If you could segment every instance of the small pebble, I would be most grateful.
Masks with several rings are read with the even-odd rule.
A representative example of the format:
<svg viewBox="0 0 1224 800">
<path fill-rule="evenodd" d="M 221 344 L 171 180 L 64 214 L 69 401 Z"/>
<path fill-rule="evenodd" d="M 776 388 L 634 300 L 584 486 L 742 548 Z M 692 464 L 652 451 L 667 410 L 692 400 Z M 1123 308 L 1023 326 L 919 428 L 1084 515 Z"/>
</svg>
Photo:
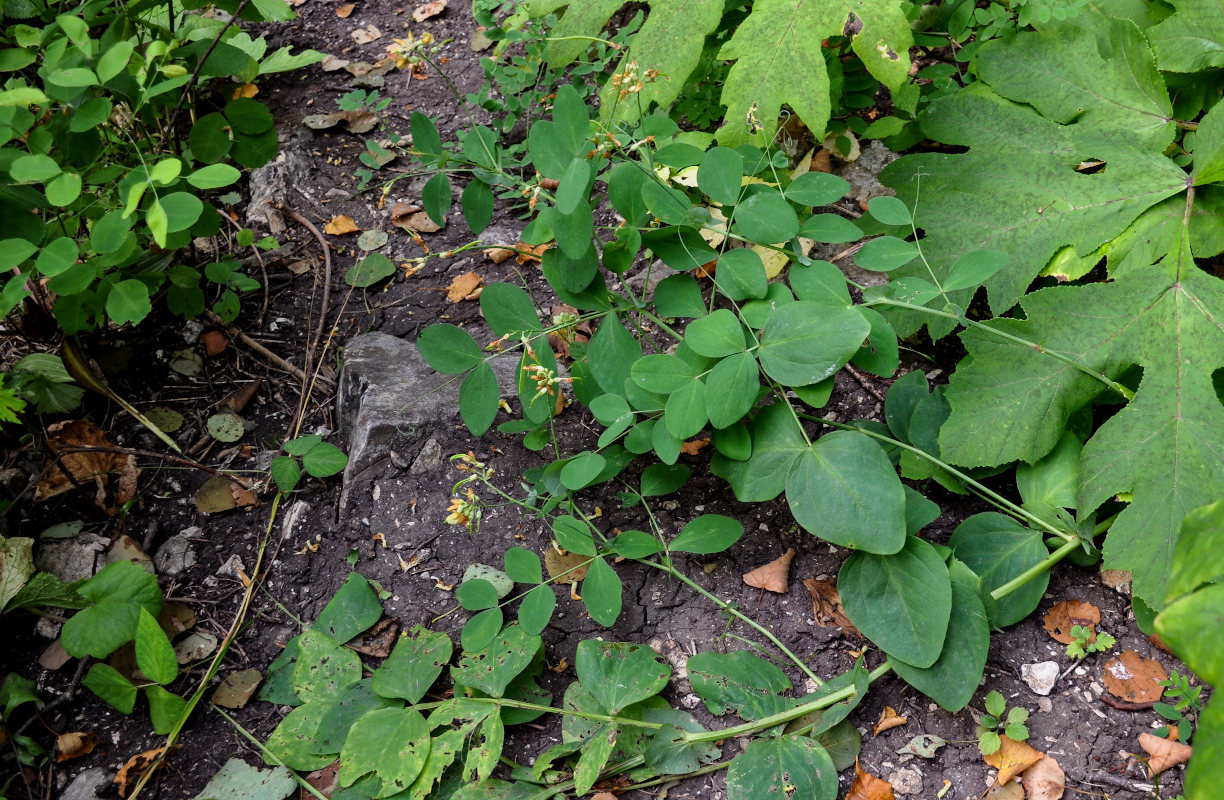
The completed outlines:
<svg viewBox="0 0 1224 800">
<path fill-rule="evenodd" d="M 1034 693 L 1043 696 L 1049 695 L 1057 681 L 1060 671 L 1057 662 L 1047 661 L 1030 664 L 1022 664 L 1021 669 L 1022 679 Z"/>
</svg>

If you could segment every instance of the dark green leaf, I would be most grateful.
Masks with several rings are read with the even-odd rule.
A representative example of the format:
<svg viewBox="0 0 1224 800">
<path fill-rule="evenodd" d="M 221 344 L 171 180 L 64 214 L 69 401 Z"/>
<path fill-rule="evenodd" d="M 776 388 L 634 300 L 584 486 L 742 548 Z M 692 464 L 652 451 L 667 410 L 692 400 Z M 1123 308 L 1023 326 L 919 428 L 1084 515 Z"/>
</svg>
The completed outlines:
<svg viewBox="0 0 1224 800">
<path fill-rule="evenodd" d="M 131 714 L 137 697 L 137 689 L 129 680 L 112 667 L 104 663 L 93 663 L 81 683 L 100 698 L 124 714 Z"/>
<path fill-rule="evenodd" d="M 483 288 L 480 298 L 481 311 L 490 327 L 499 336 L 539 332 L 543 330 L 537 310 L 529 295 L 520 287 L 506 283 L 493 283 Z"/>
<path fill-rule="evenodd" d="M 478 235 L 486 229 L 491 221 L 494 208 L 494 196 L 491 188 L 482 181 L 473 179 L 465 188 L 461 196 L 461 205 L 465 220 L 469 228 L 474 235 Z"/>
<path fill-rule="evenodd" d="M 642 244 L 649 249 L 668 266 L 675 270 L 682 272 L 690 271 L 716 260 L 719 254 L 705 240 L 695 228 L 684 225 L 680 225 L 648 231 L 642 234 Z"/>
<path fill-rule="evenodd" d="M 590 527 L 587 522 L 565 515 L 554 518 L 552 525 L 552 530 L 560 546 L 565 550 L 582 555 L 594 556 L 598 553 Z"/>
<path fill-rule="evenodd" d="M 410 703 L 416 703 L 423 697 L 449 660 L 452 652 L 451 639 L 444 634 L 430 631 L 417 624 L 409 633 L 401 635 L 389 657 L 372 675 L 372 690 L 383 697 L 403 699 Z"/>
<path fill-rule="evenodd" d="M 341 786 L 350 786 L 360 777 L 372 773 L 381 781 L 384 793 L 389 795 L 407 790 L 424 765 L 430 743 L 429 728 L 420 712 L 406 708 L 387 708 L 369 712 L 354 723 L 341 751 L 340 768 L 337 776 Z"/>
<path fill-rule="evenodd" d="M 442 374 L 461 374 L 483 362 L 483 353 L 471 335 L 456 326 L 446 323 L 438 323 L 425 328 L 418 337 L 417 346 L 421 354 L 429 365 Z"/>
<path fill-rule="evenodd" d="M 807 737 L 790 735 L 774 738 L 762 739 L 752 742 L 744 752 L 734 758 L 728 767 L 727 784 L 727 800 L 788 800 L 793 797 L 815 800 L 835 800 L 838 792 L 838 778 L 830 756 L 820 744 Z"/>
<path fill-rule="evenodd" d="M 646 497 L 667 495 L 681 488 L 688 480 L 691 470 L 687 465 L 674 465 L 652 464 L 644 470 L 641 479 L 641 496 Z"/>
<path fill-rule="evenodd" d="M 859 349 L 870 330 L 870 323 L 852 308 L 832 308 L 810 301 L 798 301 L 773 310 L 762 336 L 758 356 L 762 369 L 774 379 L 787 386 L 802 386 L 819 382 L 835 374 Z"/>
<path fill-rule="evenodd" d="M 413 112 L 410 119 L 410 128 L 412 136 L 412 146 L 414 154 L 427 166 L 437 162 L 442 157 L 442 147 L 441 138 L 437 128 L 429 116 L 418 110 Z"/>
<path fill-rule="evenodd" d="M 1045 559 L 1049 554 L 1042 540 L 1042 535 L 1021 525 L 1013 519 L 998 513 L 989 512 L 974 515 L 964 521 L 955 531 L 949 542 L 957 557 L 980 577 L 986 591 L 993 591 Z M 1037 607 L 1049 581 L 1049 572 L 1044 572 L 1010 594 L 995 601 L 995 607 L 990 610 L 992 624 L 997 627 L 1004 627 L 1024 619 Z"/>
<path fill-rule="evenodd" d="M 880 236 L 865 243 L 855 255 L 855 264 L 861 268 L 874 271 L 886 272 L 904 266 L 918 256 L 918 250 L 913 244 L 892 236 Z"/>
<path fill-rule="evenodd" d="M 768 287 L 768 281 L 760 255 L 750 248 L 735 248 L 726 251 L 719 257 L 715 277 L 718 288 L 730 299 L 737 302 L 747 299 L 765 297 Z"/>
<path fill-rule="evenodd" d="M 369 581 L 357 573 L 351 573 L 341 587 L 323 609 L 312 628 L 325 634 L 336 642 L 345 643 L 372 627 L 382 617 L 382 607 Z"/>
<path fill-rule="evenodd" d="M 710 651 L 699 653 L 689 659 L 687 669 L 693 690 L 701 697 L 707 709 L 716 716 L 721 716 L 729 710 L 748 720 L 755 720 L 793 708 L 794 701 L 780 695 L 792 688 L 791 682 L 777 666 L 748 651 L 743 650 L 724 654 Z"/>
<path fill-rule="evenodd" d="M 500 607 L 493 607 L 480 612 L 470 618 L 461 631 L 461 646 L 464 652 L 472 652 L 481 651 L 490 646 L 495 640 L 503 625 L 504 617 Z"/>
<path fill-rule="evenodd" d="M 758 365 L 751 353 L 744 352 L 731 355 L 721 360 L 706 376 L 706 412 L 713 428 L 725 428 L 741 420 L 755 404 L 760 386 Z"/>
<path fill-rule="evenodd" d="M 796 213 L 790 204 L 775 190 L 754 193 L 737 205 L 734 212 L 734 228 L 742 235 L 753 242 L 764 244 L 774 244 L 788 241 L 799 232 L 800 224 Z"/>
<path fill-rule="evenodd" d="M 465 377 L 461 385 L 459 395 L 459 408 L 461 416 L 472 435 L 481 436 L 488 430 L 496 417 L 499 406 L 500 393 L 496 375 L 486 362 L 482 361 Z"/>
<path fill-rule="evenodd" d="M 722 552 L 736 543 L 744 533 L 743 525 L 735 519 L 716 514 L 705 514 L 689 522 L 670 544 L 669 549 L 675 552 L 685 552 L 702 555 L 707 555 Z"/>
<path fill-rule="evenodd" d="M 684 342 L 697 354 L 712 358 L 719 358 L 744 351 L 746 347 L 743 331 L 739 321 L 733 312 L 727 309 L 718 309 L 706 316 L 696 319 L 688 325 L 685 331 Z"/>
<path fill-rule="evenodd" d="M 445 172 L 437 172 L 425 185 L 422 190 L 422 203 L 427 214 L 434 223 L 440 226 L 445 226 L 445 218 L 450 207 L 452 198 L 450 180 Z"/>
<path fill-rule="evenodd" d="M 553 587 L 548 584 L 539 584 L 525 595 L 519 610 L 518 618 L 525 632 L 532 634 L 539 634 L 547 627 L 556 605 L 556 597 Z"/>
<path fill-rule="evenodd" d="M 675 275 L 664 279 L 656 286 L 653 298 L 659 315 L 665 317 L 700 317 L 707 313 L 702 297 L 700 288 L 695 279 L 688 275 Z"/>
<path fill-rule="evenodd" d="M 871 198 L 868 203 L 868 212 L 881 223 L 888 226 L 910 226 L 912 222 L 912 217 L 908 208 L 904 202 L 893 196 L 883 195 Z"/>
<path fill-rule="evenodd" d="M 982 284 L 1005 266 L 1009 260 L 1008 254 L 998 250 L 978 249 L 964 254 L 954 262 L 943 282 L 943 290 L 950 291 L 971 288 Z"/>
<path fill-rule="evenodd" d="M 743 157 L 733 149 L 724 147 L 716 147 L 703 154 L 697 174 L 698 186 L 703 193 L 720 204 L 731 206 L 738 202 L 743 174 Z"/>
<path fill-rule="evenodd" d="M 848 193 L 851 185 L 840 177 L 817 171 L 810 171 L 801 175 L 792 182 L 785 192 L 787 199 L 809 207 L 828 205 L 833 203 Z"/>
<path fill-rule="evenodd" d="M 684 440 L 694 435 L 704 428 L 708 420 L 705 405 L 705 384 L 695 379 L 685 383 L 668 397 L 665 406 L 664 423 L 669 434 L 679 440 Z"/>
<path fill-rule="evenodd" d="M 693 369 L 676 355 L 656 354 L 643 357 L 634 362 L 630 370 L 630 378 L 633 384 L 656 394 L 666 395 L 695 380 L 696 375 Z"/>
<path fill-rule="evenodd" d="M 584 605 L 593 620 L 606 627 L 611 627 L 619 616 L 622 605 L 622 584 L 614 569 L 601 557 L 597 557 L 589 565 L 589 571 L 582 584 L 582 596 Z"/>
<path fill-rule="evenodd" d="M 664 688 L 672 670 L 650 649 L 642 645 L 591 640 L 585 640 L 578 643 L 575 664 L 576 674 L 583 687 L 595 698 L 605 712 L 616 715 L 627 707 L 656 694 Z"/>
<path fill-rule="evenodd" d="M 596 381 L 605 393 L 617 394 L 622 392 L 627 378 L 634 363 L 642 357 L 641 348 L 636 339 L 629 333 L 614 315 L 605 318 L 588 344 L 587 352 L 589 366 Z"/>
</svg>

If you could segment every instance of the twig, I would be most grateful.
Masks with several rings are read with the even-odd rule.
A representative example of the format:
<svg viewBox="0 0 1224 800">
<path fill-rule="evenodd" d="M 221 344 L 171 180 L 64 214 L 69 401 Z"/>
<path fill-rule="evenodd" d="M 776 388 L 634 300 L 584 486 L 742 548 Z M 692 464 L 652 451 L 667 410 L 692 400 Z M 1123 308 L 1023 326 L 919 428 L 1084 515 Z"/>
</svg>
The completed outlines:
<svg viewBox="0 0 1224 800">
<path fill-rule="evenodd" d="M 885 397 L 879 390 L 874 387 L 867 376 L 860 370 L 851 364 L 846 364 L 846 369 L 864 389 L 881 402 L 885 401 Z"/>
<path fill-rule="evenodd" d="M 60 448 L 58 452 L 64 453 L 77 452 L 104 452 L 155 458 L 201 470 L 219 477 L 224 477 L 247 491 L 254 491 L 253 486 L 243 479 L 219 469 L 208 466 L 191 459 L 139 449 L 109 446 L 85 446 L 67 446 Z"/>
<path fill-rule="evenodd" d="M 323 291 L 321 300 L 320 317 L 313 336 L 308 343 L 298 407 L 295 416 L 294 424 L 290 426 L 290 436 L 296 435 L 296 429 L 306 409 L 308 396 L 313 384 L 306 376 L 314 370 L 313 360 L 315 352 L 321 339 L 328 315 L 331 288 L 332 268 L 331 252 L 329 244 L 315 225 L 287 204 L 283 199 L 274 203 L 274 206 L 308 229 L 320 244 L 324 257 Z"/>
<path fill-rule="evenodd" d="M 303 382 L 307 381 L 307 374 L 301 369 L 289 363 L 262 344 L 248 336 L 233 325 L 228 325 L 211 310 L 206 310 L 205 314 L 211 323 L 221 326 L 229 336 L 266 359 L 275 366 L 291 374 Z M 334 385 L 331 379 L 322 375 L 317 375 L 316 380 L 321 386 L 322 391 L 329 394 L 333 389 Z"/>
</svg>

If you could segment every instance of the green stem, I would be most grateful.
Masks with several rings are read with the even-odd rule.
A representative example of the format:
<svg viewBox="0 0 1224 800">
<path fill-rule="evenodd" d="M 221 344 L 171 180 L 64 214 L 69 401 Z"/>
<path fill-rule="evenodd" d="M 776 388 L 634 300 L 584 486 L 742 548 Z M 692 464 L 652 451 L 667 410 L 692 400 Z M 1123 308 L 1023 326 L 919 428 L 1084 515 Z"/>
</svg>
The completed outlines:
<svg viewBox="0 0 1224 800">
<path fill-rule="evenodd" d="M 1065 543 L 1047 557 L 991 592 L 991 597 L 997 600 L 1015 591 L 1044 572 L 1048 572 L 1053 566 L 1082 546 L 1081 541 L 1077 538 Z"/>
<path fill-rule="evenodd" d="M 824 684 L 807 665 L 807 664 L 782 643 L 772 632 L 701 586 L 668 564 L 642 559 L 640 563 L 653 567 L 662 571 L 685 584 L 715 604 L 720 608 L 731 614 L 763 635 L 803 671 L 808 678 L 818 687 Z"/>
</svg>

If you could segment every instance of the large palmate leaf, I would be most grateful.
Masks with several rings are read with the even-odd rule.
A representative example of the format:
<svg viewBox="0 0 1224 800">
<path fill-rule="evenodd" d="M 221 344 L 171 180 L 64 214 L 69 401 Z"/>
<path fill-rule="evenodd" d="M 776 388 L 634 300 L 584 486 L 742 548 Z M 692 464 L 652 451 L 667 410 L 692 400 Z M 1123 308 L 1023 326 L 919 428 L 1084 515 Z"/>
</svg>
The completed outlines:
<svg viewBox="0 0 1224 800">
<path fill-rule="evenodd" d="M 822 40 L 835 35 L 852 35 L 853 49 L 876 79 L 895 89 L 907 79 L 912 33 L 902 5 L 894 0 L 760 0 L 752 5 L 752 11 L 718 53 L 719 59 L 734 60 L 720 99 L 728 108 L 725 122 L 717 134 L 720 143 L 734 146 L 752 139 L 751 119 L 764 125 L 766 137 L 771 136 L 782 105 L 787 103 L 812 131 L 823 131 L 830 115 L 829 82 L 821 47 Z"/>
<path fill-rule="evenodd" d="M 1148 32 L 1161 69 L 1173 72 L 1195 72 L 1212 68 L 1224 67 L 1224 7 L 1219 0 L 1171 0 L 1177 11 Z"/>
<path fill-rule="evenodd" d="M 928 153 L 902 158 L 886 169 L 881 179 L 916 209 L 915 224 L 926 232 L 922 248 L 937 278 L 943 280 L 956 258 L 976 248 L 1009 252 L 1013 261 L 985 282 L 995 314 L 1011 308 L 1055 254 L 1068 245 L 1078 257 L 1099 258 L 1098 250 L 1128 230 L 1149 209 L 1186 188 L 1186 173 L 1162 153 L 1176 134 L 1168 94 L 1144 34 L 1131 21 L 1107 19 L 1095 14 L 982 45 L 977 56 L 981 84 L 931 104 L 922 121 L 925 134 L 941 142 L 969 147 L 965 154 Z M 893 272 L 892 276 L 930 278 L 920 262 Z M 913 314 L 896 320 L 904 333 L 927 321 Z M 1079 171 L 1080 163 L 1095 160 L 1106 162 L 1103 169 Z M 966 303 L 975 287 L 951 293 L 956 302 Z M 1161 239 L 1163 258 L 1175 244 L 1173 235 Z M 951 330 L 949 322 L 932 325 L 938 335 Z"/>
<path fill-rule="evenodd" d="M 1130 270 L 1114 283 L 1045 289 L 1022 301 L 1027 320 L 998 320 L 989 324 L 1038 343 L 1089 368 L 1116 377 L 1134 364 L 1144 371 L 1133 400 L 1108 420 L 1086 444 L 1081 456 L 1078 510 L 1086 514 L 1121 492 L 1134 497 L 1111 528 L 1105 547 L 1105 567 L 1132 571 L 1135 593 L 1155 608 L 1162 608 L 1172 549 L 1186 512 L 1224 496 L 1224 408 L 1213 386 L 1213 373 L 1224 365 L 1224 283 L 1188 264 L 1176 270 L 1172 265 Z M 941 433 L 942 453 L 953 462 L 969 465 L 1000 464 L 1017 459 L 1032 462 L 1044 455 L 1058 440 L 1070 414 L 1100 393 L 1103 383 L 1066 362 L 981 332 L 966 332 L 963 337 L 970 356 L 953 377 L 947 395 L 953 411 Z"/>
<path fill-rule="evenodd" d="M 729 107 L 727 121 L 718 134 L 719 141 L 734 145 L 753 138 L 748 122 L 750 113 L 772 132 L 783 104 L 789 105 L 812 130 L 823 131 L 830 114 L 829 85 L 821 42 L 831 36 L 849 35 L 856 53 L 875 77 L 895 89 L 907 80 L 912 32 L 902 3 L 897 0 L 759 0 L 717 57 L 734 61 L 720 100 Z M 639 91 L 624 93 L 628 84 L 609 81 L 601 94 L 601 113 L 605 121 L 636 121 L 654 102 L 664 109 L 677 99 L 689 76 L 698 65 L 706 37 L 718 27 L 725 7 L 724 0 L 650 0 L 648 16 L 615 69 L 615 74 L 635 73 L 641 79 L 650 68 L 658 71 L 657 79 L 645 79 Z M 614 12 L 625 3 L 615 0 L 574 3 L 564 0 L 533 0 L 528 7 L 533 18 L 567 7 L 554 29 L 547 60 L 553 67 L 561 67 L 580 57 L 590 42 L 582 37 L 598 36 Z"/>
</svg>

